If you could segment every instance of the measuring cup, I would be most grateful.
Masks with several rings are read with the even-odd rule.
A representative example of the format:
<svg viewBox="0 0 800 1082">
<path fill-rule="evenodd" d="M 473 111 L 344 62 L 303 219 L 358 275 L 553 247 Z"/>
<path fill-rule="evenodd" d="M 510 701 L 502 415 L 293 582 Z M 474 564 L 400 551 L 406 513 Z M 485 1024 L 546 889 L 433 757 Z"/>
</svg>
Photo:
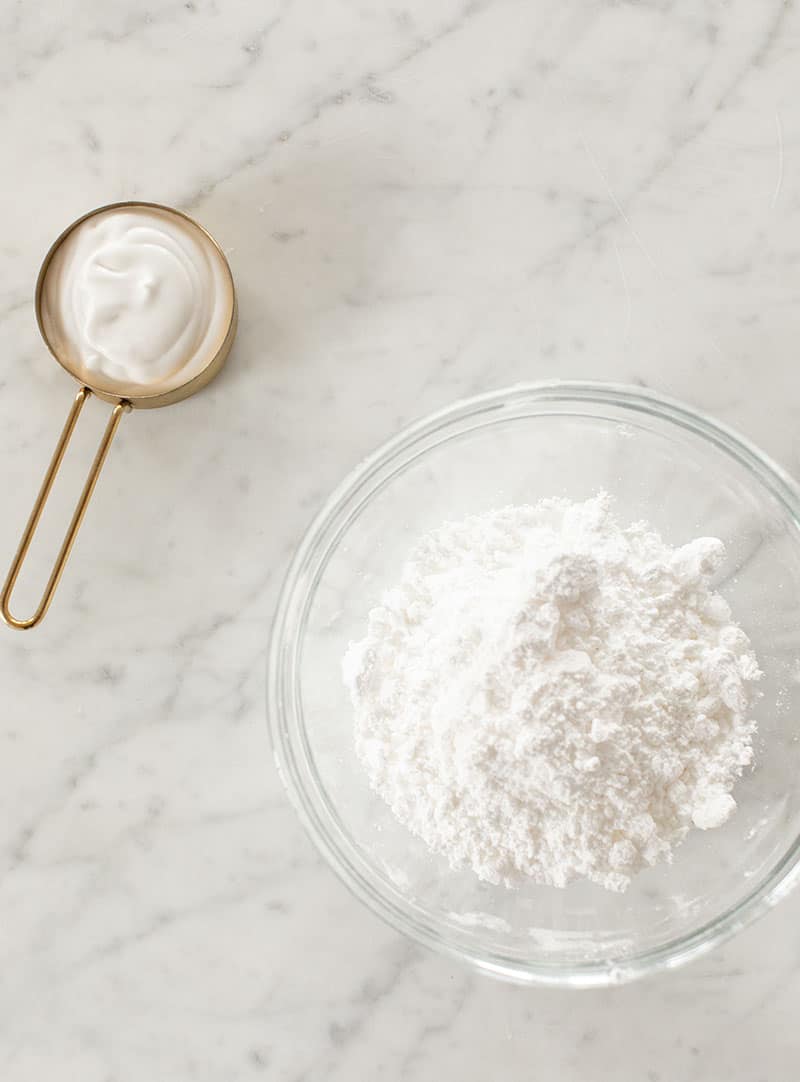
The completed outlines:
<svg viewBox="0 0 800 1082">
<path fill-rule="evenodd" d="M 130 201 L 101 206 L 73 222 L 56 240 L 45 257 L 36 283 L 35 306 L 38 327 L 52 356 L 80 384 L 0 595 L 0 612 L 6 624 L 15 629 L 29 629 L 41 622 L 48 610 L 123 414 L 133 409 L 157 408 L 175 403 L 199 391 L 223 368 L 236 335 L 237 303 L 232 273 L 222 250 L 208 232 L 185 213 L 157 203 Z M 183 363 L 166 374 L 154 358 L 149 375 L 132 380 L 123 367 L 105 371 L 86 358 L 76 344 L 61 310 L 68 311 L 70 281 L 61 282 L 65 261 L 92 229 L 103 228 L 112 215 L 127 215 L 131 217 L 150 215 L 186 239 L 186 251 L 201 252 L 206 263 L 201 268 L 207 276 L 206 303 L 213 305 L 213 314 L 195 309 L 190 315 L 199 329 Z M 10 598 L 85 401 L 93 394 L 114 406 L 39 604 L 31 618 L 19 619 L 10 612 Z M 97 257 L 93 273 L 123 276 L 127 268 L 109 267 Z M 178 282 L 192 285 L 194 272 L 187 257 L 185 267 L 179 262 Z M 108 305 L 101 315 L 106 327 L 125 328 Z M 167 248 L 159 257 L 184 259 L 179 242 L 171 255 Z M 144 280 L 143 290 L 159 290 L 158 280 Z M 91 296 L 84 302 L 91 308 L 95 301 Z M 148 244 L 145 232 L 140 243 Z"/>
</svg>

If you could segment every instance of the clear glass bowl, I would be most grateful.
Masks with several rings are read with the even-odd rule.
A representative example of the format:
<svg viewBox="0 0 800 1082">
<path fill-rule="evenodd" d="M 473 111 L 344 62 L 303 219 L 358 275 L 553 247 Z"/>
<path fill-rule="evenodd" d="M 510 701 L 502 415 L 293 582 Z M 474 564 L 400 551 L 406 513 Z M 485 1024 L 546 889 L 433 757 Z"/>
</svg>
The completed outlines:
<svg viewBox="0 0 800 1082">
<path fill-rule="evenodd" d="M 289 795 L 322 854 L 357 897 L 391 924 L 414 939 L 499 977 L 525 982 L 585 986 L 610 984 L 687 961 L 747 924 L 785 894 L 800 874 L 800 499 L 794 483 L 779 467 L 737 435 L 681 405 L 635 389 L 599 384 L 558 382 L 518 387 L 459 403 L 411 427 L 358 467 L 339 487 L 309 530 L 288 573 L 275 620 L 269 668 L 268 706 L 277 765 Z M 717 582 L 753 643 L 765 674 L 755 714 L 759 725 L 755 762 L 735 788 L 738 810 L 721 829 L 691 832 L 671 864 L 647 870 L 620 896 L 583 881 L 562 890 L 530 884 L 514 891 L 480 882 L 471 871 L 453 871 L 395 820 L 384 803 L 369 790 L 353 750 L 352 708 L 341 681 L 341 659 L 349 641 L 363 636 L 368 610 L 395 581 L 414 540 L 446 519 L 552 495 L 584 499 L 603 488 L 613 493 L 621 520 L 647 519 L 675 546 L 701 534 L 722 537 L 729 553 Z"/>
</svg>

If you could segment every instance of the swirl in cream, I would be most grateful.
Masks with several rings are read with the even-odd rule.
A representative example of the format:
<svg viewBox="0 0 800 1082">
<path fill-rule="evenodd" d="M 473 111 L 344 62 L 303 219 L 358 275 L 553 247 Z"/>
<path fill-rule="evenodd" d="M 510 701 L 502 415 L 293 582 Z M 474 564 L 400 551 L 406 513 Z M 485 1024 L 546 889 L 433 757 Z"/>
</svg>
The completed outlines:
<svg viewBox="0 0 800 1082">
<path fill-rule="evenodd" d="M 232 296 L 227 266 L 213 243 L 193 222 L 167 210 L 145 205 L 108 209 L 83 221 L 69 233 L 54 255 L 44 283 L 43 308 L 50 342 L 80 367 L 87 381 L 123 393 L 128 387 L 163 393 L 190 380 L 210 362 L 224 339 L 231 318 Z"/>
</svg>

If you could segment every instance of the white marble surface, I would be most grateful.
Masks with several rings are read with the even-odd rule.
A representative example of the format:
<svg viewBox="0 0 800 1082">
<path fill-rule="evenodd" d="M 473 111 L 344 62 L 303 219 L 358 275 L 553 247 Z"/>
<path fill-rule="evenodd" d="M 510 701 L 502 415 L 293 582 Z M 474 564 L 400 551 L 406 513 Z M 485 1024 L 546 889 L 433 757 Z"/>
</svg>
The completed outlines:
<svg viewBox="0 0 800 1082">
<path fill-rule="evenodd" d="M 400 425 L 463 394 L 548 375 L 633 380 L 680 396 L 738 427 L 799 473 L 797 352 L 800 272 L 800 9 L 783 0 L 601 0 L 402 0 L 398 3 L 219 0 L 46 4 L 0 2 L 0 143 L 3 159 L 0 259 L 0 451 L 3 499 L 0 552 L 9 560 L 73 388 L 44 351 L 30 303 L 37 266 L 51 239 L 79 212 L 119 197 L 153 198 L 191 209 L 228 250 L 241 294 L 241 334 L 228 368 L 208 391 L 179 407 L 127 417 L 52 611 L 39 631 L 0 634 L 0 1078 L 5 1082 L 178 1082 L 553 1079 L 569 1082 L 778 1082 L 794 1077 L 800 1048 L 800 894 L 705 961 L 666 977 L 609 992 L 573 994 L 502 987 L 416 949 L 357 906 L 316 856 L 282 794 L 271 761 L 264 715 L 265 648 L 277 585 L 306 521 L 344 471 Z M 31 600 L 106 409 L 92 403 L 18 600 Z"/>
</svg>

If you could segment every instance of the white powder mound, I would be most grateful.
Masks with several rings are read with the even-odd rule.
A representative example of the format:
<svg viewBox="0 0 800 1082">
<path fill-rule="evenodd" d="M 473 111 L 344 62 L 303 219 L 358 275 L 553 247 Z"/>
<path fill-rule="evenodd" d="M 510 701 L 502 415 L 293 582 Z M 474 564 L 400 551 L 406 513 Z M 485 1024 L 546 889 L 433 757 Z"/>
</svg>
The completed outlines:
<svg viewBox="0 0 800 1082">
<path fill-rule="evenodd" d="M 730 790 L 752 756 L 753 721 L 749 720 L 747 685 L 761 676 L 748 639 L 732 620 L 729 606 L 708 584 L 725 555 L 721 540 L 703 537 L 674 550 L 643 522 L 622 529 L 612 513 L 610 497 L 604 493 L 581 504 L 555 498 L 532 506 L 509 507 L 444 525 L 418 543 L 397 584 L 370 614 L 366 638 L 349 647 L 342 668 L 354 704 L 356 751 L 371 784 L 401 822 L 454 867 L 470 866 L 482 880 L 514 886 L 527 878 L 561 888 L 580 876 L 613 890 L 623 890 L 641 868 L 669 859 L 692 825 L 704 829 L 722 825 L 736 807 Z"/>
</svg>

